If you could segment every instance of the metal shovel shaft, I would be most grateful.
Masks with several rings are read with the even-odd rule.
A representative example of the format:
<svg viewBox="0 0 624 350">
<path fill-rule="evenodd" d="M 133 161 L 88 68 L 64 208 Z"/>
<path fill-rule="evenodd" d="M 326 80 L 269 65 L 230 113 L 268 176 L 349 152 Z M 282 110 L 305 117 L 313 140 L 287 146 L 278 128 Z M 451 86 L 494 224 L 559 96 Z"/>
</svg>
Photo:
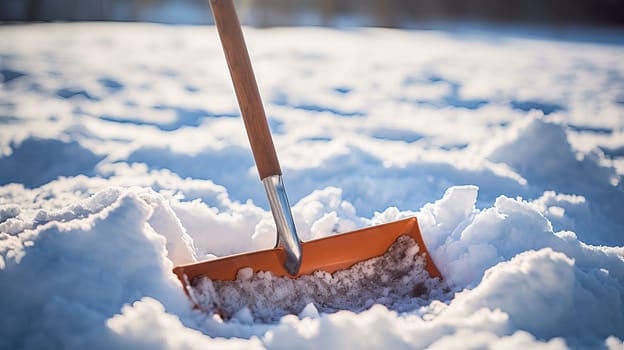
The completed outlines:
<svg viewBox="0 0 624 350">
<path fill-rule="evenodd" d="M 283 246 L 287 255 L 284 266 L 290 275 L 296 275 L 300 269 L 302 258 L 302 252 L 301 243 L 297 234 L 285 189 L 281 176 L 277 175 L 273 175 L 262 179 L 267 195 L 276 226 L 277 230 L 277 238 L 276 247 Z"/>
</svg>

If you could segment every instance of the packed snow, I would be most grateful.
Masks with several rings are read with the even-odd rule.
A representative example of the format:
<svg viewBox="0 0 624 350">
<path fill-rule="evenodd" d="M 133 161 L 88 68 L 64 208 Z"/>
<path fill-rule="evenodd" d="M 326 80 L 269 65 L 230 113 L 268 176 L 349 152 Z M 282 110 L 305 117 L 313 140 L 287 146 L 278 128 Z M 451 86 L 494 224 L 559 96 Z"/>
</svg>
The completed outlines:
<svg viewBox="0 0 624 350">
<path fill-rule="evenodd" d="M 265 322 L 277 321 L 286 314 L 310 314 L 327 313 L 345 310 L 360 312 L 376 304 L 384 305 L 393 310 L 408 311 L 427 304 L 433 299 L 449 299 L 443 293 L 448 291 L 438 278 L 431 278 L 425 269 L 426 261 L 414 239 L 405 235 L 399 237 L 383 255 L 359 262 L 349 268 L 331 274 L 323 270 L 319 270 L 310 275 L 304 275 L 297 278 L 273 276 L 270 271 L 260 271 L 256 273 L 249 267 L 239 270 L 235 281 L 212 280 L 202 275 L 193 281 L 189 290 L 193 300 L 202 310 L 211 313 L 216 313 L 227 319 L 234 317 L 248 323 L 258 320 Z"/>
<path fill-rule="evenodd" d="M 511 31 L 434 31 L 371 29 L 344 30 L 311 28 L 244 29 L 279 155 L 299 234 L 304 241 L 417 215 L 425 243 L 449 290 L 433 286 L 428 298 L 400 297 L 393 303 L 376 302 L 339 310 L 293 298 L 304 307 L 256 318 L 244 307 L 229 319 L 195 309 L 171 270 L 175 265 L 272 247 L 276 230 L 248 146 L 215 28 L 132 24 L 82 23 L 2 26 L 0 34 L 0 349 L 204 349 L 379 348 L 622 349 L 624 336 L 624 96 L 624 43 L 620 32 L 607 33 L 614 39 L 519 35 Z"/>
</svg>

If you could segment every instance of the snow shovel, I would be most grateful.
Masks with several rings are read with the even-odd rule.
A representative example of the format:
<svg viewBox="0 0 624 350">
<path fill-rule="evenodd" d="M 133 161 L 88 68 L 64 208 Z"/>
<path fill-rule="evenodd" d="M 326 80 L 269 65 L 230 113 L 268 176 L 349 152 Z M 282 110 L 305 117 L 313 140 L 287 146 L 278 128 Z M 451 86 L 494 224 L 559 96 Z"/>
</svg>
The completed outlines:
<svg viewBox="0 0 624 350">
<path fill-rule="evenodd" d="M 275 276 L 288 276 L 295 277 L 321 270 L 331 273 L 348 268 L 361 261 L 383 255 L 399 236 L 408 235 L 415 240 L 426 260 L 426 269 L 431 278 L 441 277 L 425 246 L 417 221 L 415 217 L 302 243 L 298 237 L 283 183 L 282 174 L 255 79 L 242 31 L 232 0 L 211 0 L 210 4 L 224 51 L 240 109 L 260 178 L 264 185 L 277 230 L 276 248 L 229 256 L 212 260 L 174 267 L 173 271 L 182 283 L 187 293 L 193 280 L 198 277 L 204 276 L 214 280 L 235 280 L 239 269 L 250 267 L 254 272 L 269 271 Z"/>
</svg>

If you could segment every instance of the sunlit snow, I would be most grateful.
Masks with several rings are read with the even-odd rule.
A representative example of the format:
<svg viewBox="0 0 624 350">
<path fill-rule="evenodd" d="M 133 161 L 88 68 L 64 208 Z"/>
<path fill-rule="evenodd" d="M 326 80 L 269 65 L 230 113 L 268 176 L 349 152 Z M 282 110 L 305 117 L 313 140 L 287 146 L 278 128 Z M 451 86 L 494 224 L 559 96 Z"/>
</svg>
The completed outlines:
<svg viewBox="0 0 624 350">
<path fill-rule="evenodd" d="M 261 349 L 499 348 L 506 349 L 622 348 L 624 336 L 624 50 L 621 33 L 605 33 L 615 40 L 558 38 L 544 34 L 531 37 L 508 31 L 416 31 L 380 29 L 341 30 L 316 28 L 244 29 L 301 239 L 309 240 L 416 215 L 428 249 L 448 286 L 423 303 L 405 295 L 398 308 L 384 302 L 334 312 L 306 300 L 296 314 L 254 319 L 245 308 L 228 320 L 194 309 L 171 270 L 174 265 L 271 247 L 276 232 L 250 152 L 215 28 L 134 24 L 83 23 L 2 26 L 0 34 L 0 349 Z"/>
</svg>

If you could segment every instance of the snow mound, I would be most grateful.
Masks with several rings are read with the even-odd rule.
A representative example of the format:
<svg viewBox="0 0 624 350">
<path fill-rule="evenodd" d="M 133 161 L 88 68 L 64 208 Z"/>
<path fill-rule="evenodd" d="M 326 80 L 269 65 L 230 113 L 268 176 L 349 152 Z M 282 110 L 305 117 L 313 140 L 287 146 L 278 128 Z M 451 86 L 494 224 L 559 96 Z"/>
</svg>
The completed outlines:
<svg viewBox="0 0 624 350">
<path fill-rule="evenodd" d="M 207 337 L 199 331 L 185 326 L 177 316 L 167 313 L 159 301 L 150 297 L 145 297 L 131 305 L 127 305 L 122 308 L 121 313 L 112 317 L 105 322 L 112 334 L 111 338 L 107 339 L 110 348 L 123 349 L 195 349 L 199 350 L 208 348 L 229 349 L 265 349 L 256 337 L 249 340 L 214 338 Z"/>
<path fill-rule="evenodd" d="M 468 316 L 485 307 L 505 312 L 514 326 L 527 331 L 543 339 L 550 339 L 554 337 L 575 337 L 581 335 L 588 338 L 595 337 L 605 338 L 611 335 L 620 333 L 624 326 L 622 282 L 603 269 L 583 269 L 576 265 L 574 260 L 564 254 L 546 248 L 536 251 L 527 251 L 486 271 L 482 281 L 473 291 L 461 293 L 449 307 L 448 312 L 454 316 Z"/>
<path fill-rule="evenodd" d="M 618 178 L 614 168 L 601 165 L 596 156 L 590 153 L 584 155 L 573 148 L 569 140 L 566 130 L 566 125 L 560 121 L 548 120 L 539 113 L 532 113 L 526 118 L 514 123 L 506 133 L 489 145 L 492 149 L 486 157 L 492 161 L 506 163 L 526 178 L 530 178 L 535 184 L 555 186 L 556 190 L 570 189 L 581 190 L 585 193 L 593 189 L 590 184 L 610 185 L 617 184 Z"/>
<path fill-rule="evenodd" d="M 82 213 L 75 213 L 73 219 L 67 214 L 62 216 L 65 222 L 53 221 L 15 235 L 0 232 L 0 281 L 3 297 L 0 305 L 4 313 L 13 317 L 0 317 L 0 348 L 60 348 L 73 347 L 85 341 L 96 331 L 104 331 L 101 327 L 108 317 L 114 316 L 127 301 L 149 296 L 161 300 L 170 308 L 180 311 L 184 309 L 187 303 L 181 295 L 176 281 L 171 274 L 172 263 L 166 256 L 166 240 L 164 236 L 155 232 L 147 223 L 154 210 L 135 193 L 124 193 L 97 212 L 83 217 Z M 112 190 L 105 193 L 114 196 L 116 191 Z M 110 196 L 101 195 L 94 198 L 106 198 Z"/>
<path fill-rule="evenodd" d="M 619 208 L 624 207 L 624 188 L 620 182 L 620 177 L 613 166 L 601 161 L 600 156 L 596 151 L 581 153 L 571 145 L 565 123 L 560 121 L 548 120 L 539 113 L 531 113 L 528 118 L 516 122 L 500 137 L 487 145 L 486 157 L 492 161 L 506 164 L 523 177 L 530 180 L 530 187 L 537 187 L 560 193 L 579 195 L 583 200 L 565 204 L 570 210 L 566 219 L 566 211 L 555 207 L 546 212 L 562 230 L 564 228 L 576 230 L 584 242 L 595 244 L 623 244 L 622 236 L 618 234 L 624 227 L 619 220 Z M 576 218 L 576 222 L 572 222 L 571 218 Z"/>
<path fill-rule="evenodd" d="M 431 279 L 425 269 L 426 261 L 414 239 L 408 236 L 400 236 L 384 255 L 360 262 L 347 269 L 338 271 L 332 274 L 323 271 L 319 271 L 293 279 L 288 277 L 275 277 L 269 272 L 254 272 L 250 267 L 239 270 L 235 281 L 213 281 L 204 276 L 192 281 L 190 292 L 194 300 L 202 310 L 211 313 L 217 312 L 227 319 L 234 317 L 249 322 L 257 321 L 274 322 L 287 314 L 313 314 L 335 312 L 339 310 L 350 310 L 358 313 L 378 303 L 401 312 L 412 310 L 427 303 L 432 299 L 446 299 L 440 279 Z"/>
</svg>

